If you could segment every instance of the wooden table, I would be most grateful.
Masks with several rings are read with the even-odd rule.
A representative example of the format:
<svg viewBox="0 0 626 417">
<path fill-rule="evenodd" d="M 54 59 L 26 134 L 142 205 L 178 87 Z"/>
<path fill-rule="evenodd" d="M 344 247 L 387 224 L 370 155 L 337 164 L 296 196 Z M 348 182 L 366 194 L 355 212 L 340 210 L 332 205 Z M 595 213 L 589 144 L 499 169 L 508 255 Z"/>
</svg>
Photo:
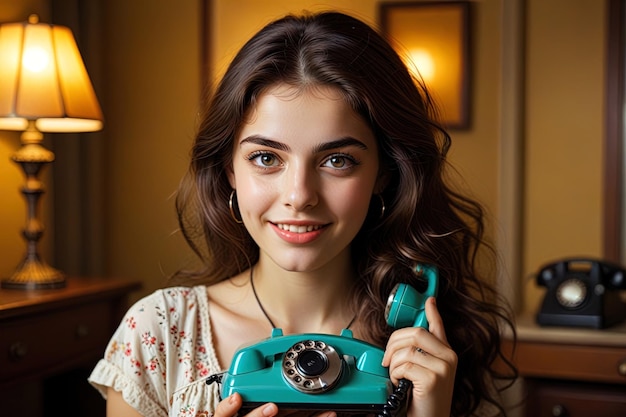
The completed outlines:
<svg viewBox="0 0 626 417">
<path fill-rule="evenodd" d="M 525 411 L 525 415 L 531 417 L 616 417 L 626 416 L 626 323 L 602 330 L 555 327 L 540 327 L 535 322 L 534 317 L 527 315 L 517 318 L 518 341 L 514 355 L 510 339 L 505 339 L 504 348 L 512 358 L 525 382 L 527 397 Z"/>
<path fill-rule="evenodd" d="M 142 286 L 136 281 L 113 279 L 68 278 L 67 288 L 29 291 L 8 289 L 0 289 L 0 400 L 3 415 L 35 416 L 54 415 L 86 416 L 103 415 L 105 403 L 86 381 L 89 371 L 103 354 L 105 347 L 128 307 L 128 295 Z"/>
</svg>

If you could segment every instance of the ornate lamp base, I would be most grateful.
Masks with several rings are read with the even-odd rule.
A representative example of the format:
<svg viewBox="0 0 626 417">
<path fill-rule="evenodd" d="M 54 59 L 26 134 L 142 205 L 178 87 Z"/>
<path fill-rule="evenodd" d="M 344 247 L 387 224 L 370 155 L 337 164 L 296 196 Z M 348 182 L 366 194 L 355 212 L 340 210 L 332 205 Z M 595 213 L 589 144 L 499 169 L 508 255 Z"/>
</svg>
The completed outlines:
<svg viewBox="0 0 626 417">
<path fill-rule="evenodd" d="M 66 286 L 65 274 L 51 267 L 37 257 L 27 257 L 17 269 L 11 277 L 2 281 L 1 288 L 20 289 L 44 289 L 61 288 Z"/>
<path fill-rule="evenodd" d="M 43 234 L 44 228 L 37 215 L 38 202 L 44 191 L 43 186 L 39 178 L 40 171 L 45 165 L 54 161 L 54 154 L 41 145 L 43 136 L 36 128 L 34 121 L 30 121 L 27 130 L 23 132 L 21 137 L 22 145 L 12 156 L 12 160 L 21 167 L 26 178 L 25 183 L 21 190 L 27 204 L 27 221 L 22 233 L 27 245 L 27 253 L 24 259 L 10 278 L 3 280 L 0 284 L 2 288 L 24 289 L 59 288 L 66 286 L 64 274 L 46 264 L 38 254 L 37 245 Z"/>
</svg>

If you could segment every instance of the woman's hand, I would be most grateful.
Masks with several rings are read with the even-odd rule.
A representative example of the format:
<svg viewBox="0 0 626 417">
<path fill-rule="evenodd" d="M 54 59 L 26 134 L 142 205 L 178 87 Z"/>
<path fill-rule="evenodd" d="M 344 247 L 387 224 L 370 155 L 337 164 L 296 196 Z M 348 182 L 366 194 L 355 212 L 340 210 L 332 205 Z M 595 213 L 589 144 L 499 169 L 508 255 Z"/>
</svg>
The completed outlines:
<svg viewBox="0 0 626 417">
<path fill-rule="evenodd" d="M 218 404 L 213 415 L 215 417 L 233 417 L 237 414 L 243 403 L 241 395 L 235 392 L 223 400 Z M 278 408 L 276 404 L 272 403 L 267 403 L 252 410 L 247 416 L 252 417 L 275 417 L 278 413 Z"/>
<path fill-rule="evenodd" d="M 268 403 L 254 409 L 247 414 L 247 417 L 272 417 L 279 416 L 284 417 L 288 416 L 293 417 L 298 416 L 335 417 L 337 413 L 331 412 L 292 411 L 284 411 L 279 413 L 279 410 L 276 404 L 272 403 Z M 242 397 L 238 393 L 234 393 L 219 403 L 212 417 L 232 417 L 237 414 L 243 403 Z"/>
<path fill-rule="evenodd" d="M 406 379 L 412 382 L 413 386 L 408 409 L 408 415 L 414 417 L 449 417 L 451 408 L 455 374 L 457 365 L 457 355 L 448 344 L 442 319 L 437 309 L 435 298 L 431 297 L 427 300 L 425 309 L 430 331 L 419 327 L 398 329 L 390 336 L 383 360 L 383 366 L 389 366 L 391 380 L 397 386 L 399 379 Z"/>
</svg>

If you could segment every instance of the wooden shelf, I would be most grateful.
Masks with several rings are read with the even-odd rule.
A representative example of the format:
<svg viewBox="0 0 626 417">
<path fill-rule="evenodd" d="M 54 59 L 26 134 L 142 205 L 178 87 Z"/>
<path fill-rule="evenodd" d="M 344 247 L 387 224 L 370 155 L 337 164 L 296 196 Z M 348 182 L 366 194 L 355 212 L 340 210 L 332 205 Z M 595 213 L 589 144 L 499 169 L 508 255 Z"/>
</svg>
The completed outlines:
<svg viewBox="0 0 626 417">
<path fill-rule="evenodd" d="M 517 318 L 517 343 L 514 348 L 510 335 L 505 336 L 503 347 L 505 353 L 515 364 L 526 383 L 527 397 L 526 416 L 588 416 L 589 410 L 593 410 L 593 417 L 609 417 L 626 415 L 626 323 L 603 330 L 556 327 L 539 327 L 532 316 L 526 315 Z"/>
<path fill-rule="evenodd" d="M 620 325 L 604 330 L 582 329 L 555 327 L 541 327 L 535 324 L 533 319 L 528 316 L 523 316 L 517 319 L 518 340 L 514 353 L 511 339 L 505 339 L 504 349 L 517 365 L 521 375 L 525 377 L 554 378 L 623 384 L 626 384 L 626 325 Z"/>
</svg>

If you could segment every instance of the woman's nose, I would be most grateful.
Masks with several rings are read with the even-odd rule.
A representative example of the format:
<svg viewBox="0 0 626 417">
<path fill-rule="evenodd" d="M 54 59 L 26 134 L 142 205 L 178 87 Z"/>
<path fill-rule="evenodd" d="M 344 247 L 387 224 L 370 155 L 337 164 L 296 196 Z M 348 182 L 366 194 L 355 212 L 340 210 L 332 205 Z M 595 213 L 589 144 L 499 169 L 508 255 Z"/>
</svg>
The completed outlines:
<svg viewBox="0 0 626 417">
<path fill-rule="evenodd" d="M 312 170 L 301 166 L 292 166 L 287 171 L 284 192 L 284 204 L 296 211 L 301 211 L 309 209 L 316 206 L 319 200 L 318 189 L 318 185 L 317 177 Z"/>
</svg>

